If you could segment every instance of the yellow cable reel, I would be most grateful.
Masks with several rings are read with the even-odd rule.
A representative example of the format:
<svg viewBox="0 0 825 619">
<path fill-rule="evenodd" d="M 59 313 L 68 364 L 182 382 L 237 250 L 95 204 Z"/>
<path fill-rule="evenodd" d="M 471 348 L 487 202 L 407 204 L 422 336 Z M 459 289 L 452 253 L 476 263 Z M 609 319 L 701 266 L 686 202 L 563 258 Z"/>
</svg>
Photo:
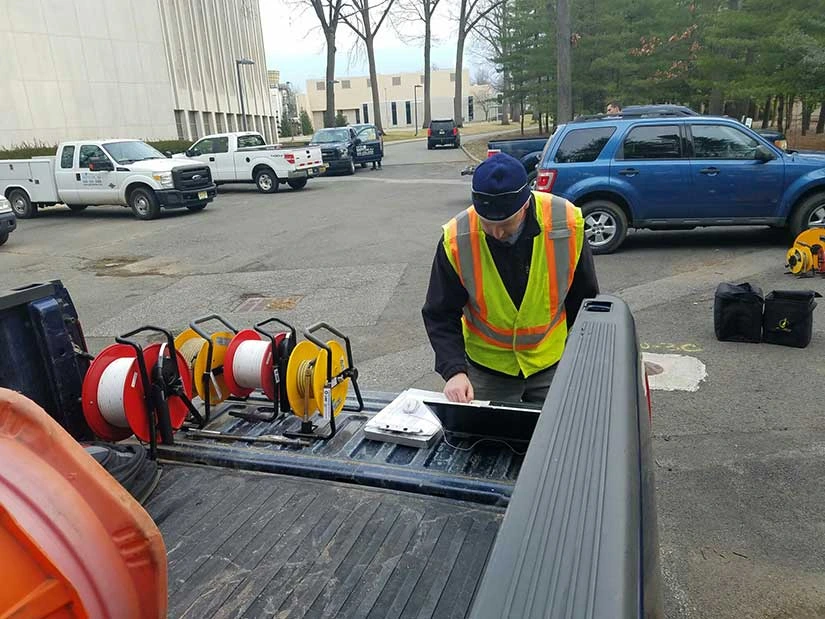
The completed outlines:
<svg viewBox="0 0 825 619">
<path fill-rule="evenodd" d="M 804 246 L 796 245 L 787 251 L 786 262 L 791 273 L 795 275 L 799 275 L 810 271 L 813 267 L 813 257 L 810 249 Z"/>
<path fill-rule="evenodd" d="M 175 340 L 175 348 L 183 355 L 190 369 L 197 395 L 206 402 L 206 391 L 204 386 L 203 377 L 206 372 L 210 372 L 209 397 L 210 405 L 216 405 L 227 399 L 230 393 L 222 373 L 215 375 L 214 370 L 223 365 L 227 348 L 234 334 L 227 331 L 220 331 L 209 334 L 212 341 L 212 352 L 211 367 L 207 368 L 209 343 L 191 328 L 186 328 Z"/>
<path fill-rule="evenodd" d="M 345 350 L 338 342 L 331 340 L 326 343 L 332 354 L 332 376 L 327 376 L 327 351 L 310 341 L 303 341 L 297 344 L 289 358 L 286 376 L 286 386 L 288 399 L 291 409 L 296 415 L 308 418 L 318 411 L 324 414 L 324 393 L 327 383 L 347 368 L 347 359 Z M 346 378 L 332 385 L 330 392 L 330 409 L 333 416 L 337 416 L 344 406 L 349 386 L 350 379 Z"/>
</svg>

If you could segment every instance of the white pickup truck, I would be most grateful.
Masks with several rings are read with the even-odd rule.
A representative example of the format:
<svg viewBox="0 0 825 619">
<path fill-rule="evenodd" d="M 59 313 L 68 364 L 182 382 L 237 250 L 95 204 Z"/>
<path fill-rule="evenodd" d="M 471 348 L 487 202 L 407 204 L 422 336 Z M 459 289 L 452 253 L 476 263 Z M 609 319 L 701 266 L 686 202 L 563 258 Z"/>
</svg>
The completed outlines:
<svg viewBox="0 0 825 619">
<path fill-rule="evenodd" d="M 59 145 L 56 156 L 17 160 L 0 160 L 0 194 L 8 198 L 17 216 L 21 218 L 35 217 L 38 207 L 63 203 L 74 211 L 80 211 L 91 205 L 120 205 L 131 208 L 137 219 L 147 220 L 156 218 L 162 209 L 186 208 L 192 211 L 200 211 L 215 198 L 216 189 L 208 167 L 203 165 L 190 165 L 168 158 L 150 146 L 138 140 L 66 141 Z"/>
<path fill-rule="evenodd" d="M 194 143 L 186 152 L 174 155 L 175 158 L 184 158 L 197 161 L 209 166 L 215 184 L 254 182 L 261 193 L 275 193 L 283 182 L 293 189 L 301 189 L 306 185 L 308 178 L 322 174 L 326 168 L 322 158 L 321 148 L 315 147 L 306 147 L 290 149 L 283 149 L 275 145 L 267 145 L 262 135 L 255 132 L 236 132 L 209 135 Z"/>
</svg>

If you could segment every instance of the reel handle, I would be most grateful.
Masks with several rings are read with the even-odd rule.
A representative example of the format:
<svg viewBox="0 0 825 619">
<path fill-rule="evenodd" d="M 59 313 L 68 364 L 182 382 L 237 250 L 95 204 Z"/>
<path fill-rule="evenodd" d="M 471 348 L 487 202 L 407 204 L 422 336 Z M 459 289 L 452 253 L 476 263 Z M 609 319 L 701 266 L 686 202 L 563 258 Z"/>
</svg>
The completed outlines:
<svg viewBox="0 0 825 619">
<path fill-rule="evenodd" d="M 142 350 L 142 346 L 130 338 L 140 333 L 146 332 L 159 333 L 165 336 L 170 351 L 175 351 L 174 338 L 170 331 L 162 328 L 149 325 L 147 325 L 116 337 L 115 340 L 118 343 L 128 345 L 135 349 L 139 354 Z"/>
<path fill-rule="evenodd" d="M 305 329 L 303 333 L 306 339 L 312 342 L 327 351 L 327 376 L 329 380 L 333 377 L 332 370 L 332 354 L 330 348 L 323 342 L 311 334 L 320 330 L 326 330 L 345 342 L 348 366 L 346 370 L 354 370 L 352 358 L 351 344 L 349 337 L 324 322 L 319 322 Z"/>
<path fill-rule="evenodd" d="M 238 330 L 234 327 L 226 320 L 221 316 L 217 314 L 212 314 L 192 320 L 189 325 L 191 329 L 204 339 L 211 342 L 211 334 L 201 327 L 202 324 L 212 321 L 218 321 L 233 333 L 237 334 Z"/>
<path fill-rule="evenodd" d="M 263 329 L 264 326 L 274 323 L 280 324 L 288 329 L 292 344 L 290 345 L 294 346 L 297 339 L 297 333 L 295 327 L 288 323 L 276 317 L 272 317 L 263 321 L 259 322 L 254 325 L 254 330 L 272 339 L 274 334 L 270 331 Z"/>
</svg>

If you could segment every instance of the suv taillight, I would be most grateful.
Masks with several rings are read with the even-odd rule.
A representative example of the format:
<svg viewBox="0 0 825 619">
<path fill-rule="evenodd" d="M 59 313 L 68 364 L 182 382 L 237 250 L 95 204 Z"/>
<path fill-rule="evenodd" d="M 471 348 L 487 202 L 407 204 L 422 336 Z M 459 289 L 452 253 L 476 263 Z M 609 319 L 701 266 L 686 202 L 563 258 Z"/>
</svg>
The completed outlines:
<svg viewBox="0 0 825 619">
<path fill-rule="evenodd" d="M 487 154 L 487 158 L 491 157 L 492 156 L 501 152 L 501 150 L 499 149 L 488 149 Z"/>
<path fill-rule="evenodd" d="M 284 156 L 285 161 L 290 164 L 294 164 L 295 162 L 295 155 L 292 153 L 286 153 Z"/>
<path fill-rule="evenodd" d="M 537 175 L 535 191 L 547 192 L 548 193 L 552 192 L 552 189 L 557 176 L 557 171 L 552 169 L 540 169 Z"/>
<path fill-rule="evenodd" d="M 457 127 L 454 127 L 453 130 L 453 135 L 458 135 L 459 131 Z"/>
<path fill-rule="evenodd" d="M 427 130 L 427 136 L 430 137 L 432 136 L 432 130 L 433 129 L 429 128 Z"/>
</svg>

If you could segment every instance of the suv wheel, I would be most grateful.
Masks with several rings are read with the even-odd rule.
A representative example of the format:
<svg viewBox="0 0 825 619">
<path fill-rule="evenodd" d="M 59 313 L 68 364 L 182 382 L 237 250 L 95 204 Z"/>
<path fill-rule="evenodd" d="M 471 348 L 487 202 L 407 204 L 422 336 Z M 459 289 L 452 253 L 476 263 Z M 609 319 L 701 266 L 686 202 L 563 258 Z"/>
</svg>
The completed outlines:
<svg viewBox="0 0 825 619">
<path fill-rule="evenodd" d="M 274 193 L 278 191 L 279 182 L 274 172 L 268 168 L 262 168 L 255 174 L 254 181 L 259 191 L 263 193 Z"/>
<path fill-rule="evenodd" d="M 804 200 L 795 210 L 790 223 L 791 232 L 794 238 L 803 231 L 809 228 L 814 227 L 825 226 L 825 193 L 817 193 Z"/>
<path fill-rule="evenodd" d="M 628 227 L 627 217 L 622 209 L 615 203 L 605 200 L 594 200 L 583 205 L 582 210 L 584 221 L 584 236 L 594 254 L 608 254 L 616 250 L 626 238 Z"/>
<path fill-rule="evenodd" d="M 37 207 L 31 201 L 26 192 L 20 189 L 14 189 L 9 192 L 7 197 L 17 217 L 23 219 L 35 217 L 37 214 Z"/>
<path fill-rule="evenodd" d="M 0 245 L 2 245 L 6 243 L 9 237 L 9 232 L 2 232 L 4 233 L 0 233 Z"/>
</svg>

